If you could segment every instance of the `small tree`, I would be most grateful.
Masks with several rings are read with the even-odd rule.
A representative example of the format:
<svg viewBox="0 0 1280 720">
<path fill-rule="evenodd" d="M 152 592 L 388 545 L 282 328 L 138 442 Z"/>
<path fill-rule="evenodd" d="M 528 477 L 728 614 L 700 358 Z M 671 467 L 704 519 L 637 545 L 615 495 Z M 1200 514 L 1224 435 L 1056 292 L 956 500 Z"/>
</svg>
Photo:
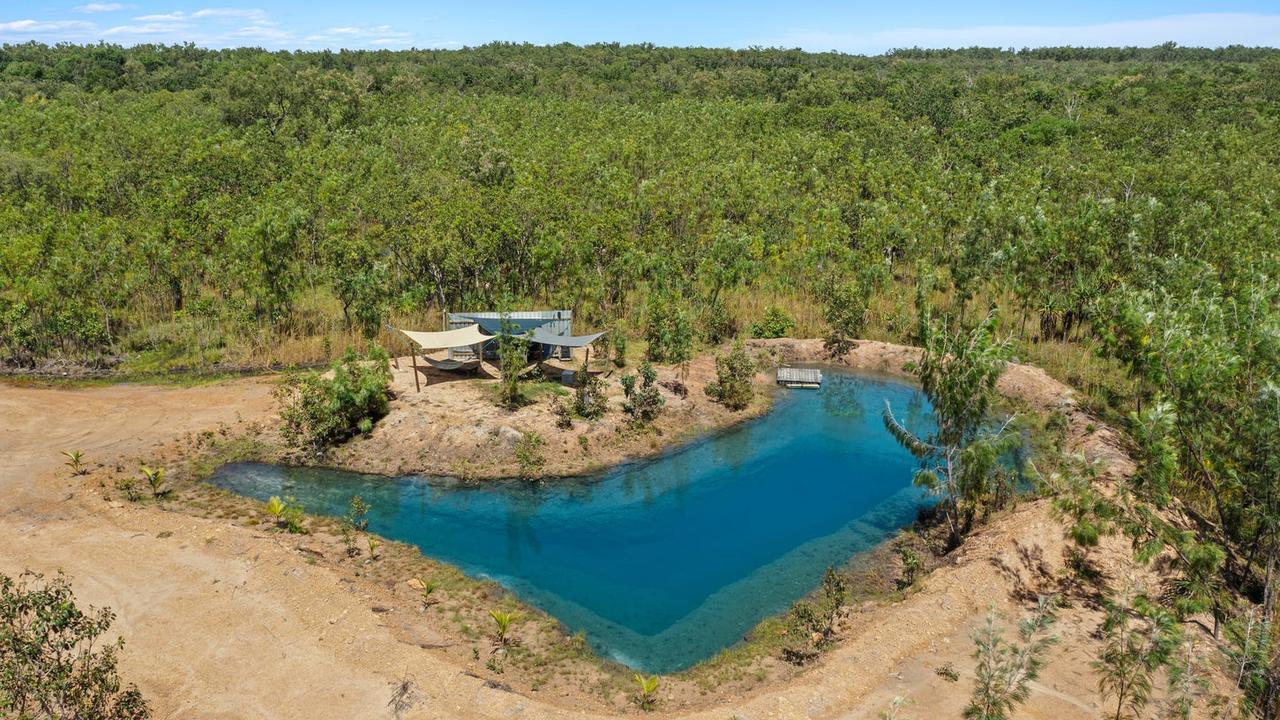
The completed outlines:
<svg viewBox="0 0 1280 720">
<path fill-rule="evenodd" d="M 368 513 L 372 508 L 360 495 L 356 494 L 349 499 L 348 510 L 344 520 L 353 530 L 364 532 L 368 527 Z"/>
<path fill-rule="evenodd" d="M 908 545 L 900 545 L 896 548 L 902 564 L 902 576 L 898 582 L 899 589 L 911 587 L 916 583 L 923 569 L 923 562 L 918 553 Z"/>
<path fill-rule="evenodd" d="M 305 526 L 305 511 L 301 503 L 295 497 L 287 496 L 284 500 L 284 509 L 281 516 L 285 529 L 292 534 L 307 534 L 308 532 Z"/>
<path fill-rule="evenodd" d="M 622 323 L 617 323 L 610 334 L 610 338 L 612 345 L 612 356 L 611 360 L 616 367 L 620 368 L 625 366 L 628 343 L 626 332 L 626 326 Z"/>
<path fill-rule="evenodd" d="M 703 336 L 708 344 L 717 345 L 736 336 L 738 332 L 738 324 L 737 320 L 724 304 L 717 301 L 708 305 L 704 311 L 702 319 L 703 329 Z"/>
<path fill-rule="evenodd" d="M 521 433 L 521 438 L 517 441 L 515 452 L 517 463 L 520 469 L 521 476 L 526 479 L 533 479 L 539 476 L 546 462 L 543 451 L 547 441 L 537 432 L 529 431 Z"/>
<path fill-rule="evenodd" d="M 509 314 L 504 312 L 501 316 L 498 346 L 500 378 L 499 395 L 501 405 L 509 409 L 516 409 L 525 402 L 520 385 L 520 376 L 526 366 L 528 358 L 528 349 L 529 341 L 516 333 L 517 327 L 509 318 Z"/>
<path fill-rule="evenodd" d="M 1168 662 L 1180 638 L 1180 630 L 1172 615 L 1140 595 L 1133 600 L 1132 607 L 1122 602 L 1111 601 L 1106 604 L 1106 613 L 1103 625 L 1104 647 L 1098 658 L 1091 664 L 1099 676 L 1098 685 L 1103 696 L 1114 698 L 1115 704 L 1114 714 L 1109 715 L 1116 720 L 1123 720 L 1127 717 L 1138 718 L 1150 700 L 1153 674 Z"/>
<path fill-rule="evenodd" d="M 883 417 L 885 426 L 898 442 L 921 461 L 922 467 L 915 475 L 915 483 L 942 497 L 942 507 L 950 528 L 950 542 L 954 545 L 971 524 L 976 510 L 991 493 L 1000 455 L 1015 446 L 1019 439 L 1016 434 L 1008 432 L 1012 418 L 993 429 L 987 424 L 996 382 L 1003 370 L 1010 353 L 1010 341 L 995 338 L 996 316 L 992 312 L 981 324 L 969 331 L 948 332 L 945 323 L 928 325 L 928 334 L 919 361 L 909 364 L 910 369 L 920 378 L 923 391 L 933 406 L 937 429 L 927 436 L 919 436 L 897 421 L 887 400 Z"/>
<path fill-rule="evenodd" d="M 687 377 L 688 363 L 692 358 L 694 333 L 687 311 L 671 300 L 659 296 L 651 300 L 648 309 L 648 322 L 646 328 L 646 339 L 648 343 L 647 357 L 651 362 L 668 363 L 679 367 L 682 380 Z"/>
<path fill-rule="evenodd" d="M 623 410 L 631 417 L 632 424 L 647 424 L 655 419 L 665 402 L 656 384 L 657 374 L 651 364 L 646 361 L 639 367 L 639 385 L 635 374 L 624 376 L 621 381 L 624 392 Z"/>
<path fill-rule="evenodd" d="M 590 373 L 585 360 L 575 377 L 574 413 L 585 419 L 597 419 L 603 416 L 607 409 L 607 398 L 604 381 L 598 376 Z"/>
<path fill-rule="evenodd" d="M 747 353 L 742 341 L 735 341 L 729 354 L 724 357 L 717 355 L 716 360 L 717 379 L 706 386 L 705 391 L 709 397 L 733 410 L 740 410 L 746 408 L 754 398 L 754 388 L 752 382 L 757 365 Z"/>
<path fill-rule="evenodd" d="M 151 715 L 146 703 L 134 685 L 124 687 L 117 671 L 118 655 L 124 644 L 120 639 L 100 647 L 97 642 L 115 620 L 110 609 L 80 610 L 67 580 L 61 574 L 48 583 L 37 573 L 24 572 L 16 580 L 0 573 L 0 716 L 8 718 L 46 718 L 64 720 L 91 718 L 103 720 L 143 720 Z"/>
<path fill-rule="evenodd" d="M 862 332 L 865 325 L 870 295 L 870 284 L 856 280 L 852 280 L 833 274 L 822 285 L 820 294 L 823 304 L 824 318 L 828 327 L 823 346 L 831 356 L 837 358 L 844 355 L 853 348 L 853 342 Z"/>
<path fill-rule="evenodd" d="M 1029 697 L 1031 683 L 1037 679 L 1044 663 L 1044 655 L 1058 639 L 1045 633 L 1054 621 L 1051 598 L 1041 597 L 1034 613 L 1020 623 L 1018 642 L 1005 641 L 994 609 L 988 614 L 985 625 L 975 636 L 975 684 L 969 705 L 964 709 L 964 717 L 970 720 L 1008 720 L 1013 710 Z"/>
</svg>

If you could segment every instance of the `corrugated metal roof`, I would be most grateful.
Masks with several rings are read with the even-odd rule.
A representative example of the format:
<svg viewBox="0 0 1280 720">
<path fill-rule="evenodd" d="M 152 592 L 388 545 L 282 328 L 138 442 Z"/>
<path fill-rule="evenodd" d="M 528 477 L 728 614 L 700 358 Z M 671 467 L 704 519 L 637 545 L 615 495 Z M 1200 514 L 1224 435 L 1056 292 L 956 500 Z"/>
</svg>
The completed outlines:
<svg viewBox="0 0 1280 720">
<path fill-rule="evenodd" d="M 522 333 L 541 327 L 545 332 L 555 335 L 572 336 L 572 310 L 558 310 L 512 311 L 506 314 L 507 319 Z M 495 311 L 483 311 L 479 312 L 452 312 L 447 314 L 448 329 L 458 329 L 477 322 L 483 330 L 490 335 L 499 333 L 503 314 Z M 474 354 L 467 348 L 450 349 L 449 357 L 453 359 L 470 359 Z M 496 358 L 496 343 L 491 342 L 484 347 L 485 358 Z M 557 353 L 561 359 L 571 358 L 571 349 L 559 347 Z"/>
</svg>

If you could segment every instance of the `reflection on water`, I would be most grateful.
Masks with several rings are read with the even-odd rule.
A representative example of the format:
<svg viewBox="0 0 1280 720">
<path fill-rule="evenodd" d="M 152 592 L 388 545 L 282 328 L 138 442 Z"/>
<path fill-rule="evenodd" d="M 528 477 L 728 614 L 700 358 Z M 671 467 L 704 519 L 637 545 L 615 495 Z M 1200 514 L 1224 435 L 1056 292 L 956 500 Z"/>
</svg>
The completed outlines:
<svg viewBox="0 0 1280 720">
<path fill-rule="evenodd" d="M 926 429 L 932 420 L 927 404 L 916 389 L 893 380 L 827 371 L 823 389 L 785 391 L 770 414 L 724 433 L 710 436 L 648 462 L 628 464 L 590 478 L 531 484 L 507 481 L 469 488 L 447 478 L 385 478 L 332 471 L 243 464 L 220 468 L 211 482 L 254 498 L 294 495 L 312 512 L 342 515 L 352 494 L 359 494 L 371 504 L 370 530 L 418 546 L 426 554 L 458 565 L 469 574 L 492 578 L 586 636 L 599 652 L 645 672 L 667 672 L 684 668 L 739 640 L 758 620 L 782 610 L 815 586 L 827 566 L 844 562 L 911 520 L 922 498 L 911 484 L 914 462 L 882 429 L 879 410 L 886 400 L 906 409 L 905 421 L 913 429 Z"/>
</svg>

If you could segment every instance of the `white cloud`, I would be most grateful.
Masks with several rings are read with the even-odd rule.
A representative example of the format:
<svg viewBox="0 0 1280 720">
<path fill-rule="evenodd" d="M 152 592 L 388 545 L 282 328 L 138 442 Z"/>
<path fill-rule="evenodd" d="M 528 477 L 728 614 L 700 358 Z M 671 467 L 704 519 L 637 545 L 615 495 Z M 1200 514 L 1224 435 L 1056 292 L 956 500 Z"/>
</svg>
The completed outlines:
<svg viewBox="0 0 1280 720">
<path fill-rule="evenodd" d="M 1236 44 L 1251 46 L 1280 46 L 1280 14 L 1236 13 L 1200 13 L 1081 25 L 991 25 L 951 28 L 910 27 L 868 32 L 847 32 L 796 29 L 760 44 L 777 47 L 798 47 L 813 51 L 837 50 L 846 52 L 879 53 L 895 48 L 920 47 L 934 48 L 985 47 L 1110 46 L 1150 46 L 1170 41 L 1186 46 L 1219 47 Z"/>
<path fill-rule="evenodd" d="M 0 22 L 0 42 L 21 42 L 25 41 L 93 43 L 104 40 L 125 45 L 144 43 L 179 43 L 192 42 L 203 47 L 234 47 L 248 45 L 277 49 L 408 47 L 416 44 L 412 34 L 389 24 L 369 25 L 338 25 L 304 34 L 295 26 L 280 26 L 265 10 L 253 8 L 206 7 L 192 11 L 163 11 L 137 15 L 127 22 L 97 24 L 86 19 L 19 19 Z M 97 2 L 79 8 L 98 8 L 93 12 L 110 12 L 104 8 L 132 8 L 130 4 Z M 448 41 L 422 43 L 425 47 L 459 47 L 459 43 Z"/>
<path fill-rule="evenodd" d="M 192 13 L 191 18 L 217 18 L 247 20 L 253 22 L 263 22 L 267 20 L 267 13 L 260 9 L 216 8 L 205 8 Z"/>
<path fill-rule="evenodd" d="M 113 37 L 123 35 L 156 35 L 171 34 L 182 30 L 187 26 L 168 23 L 148 23 L 139 25 L 127 25 L 115 26 L 102 31 L 103 37 Z"/>
<path fill-rule="evenodd" d="M 0 23 L 0 34 L 16 34 L 20 33 L 34 36 L 40 33 L 62 33 L 67 31 L 86 30 L 92 30 L 95 26 L 91 23 L 84 21 L 61 20 L 47 21 L 26 19 Z"/>
<path fill-rule="evenodd" d="M 73 11 L 87 14 L 111 12 L 119 11 L 129 7 L 124 4 L 115 2 L 105 3 L 92 2 L 87 4 L 74 7 Z"/>
<path fill-rule="evenodd" d="M 389 46 L 409 46 L 412 42 L 412 33 L 398 30 L 387 24 L 374 26 L 345 26 L 331 27 L 319 33 L 309 35 L 304 38 L 304 42 L 310 47 L 358 47 L 362 44 L 370 46 L 384 47 Z"/>
<path fill-rule="evenodd" d="M 153 14 L 138 16 L 132 19 L 143 22 L 152 22 L 181 21 L 187 18 L 183 12 L 171 12 L 173 13 Z"/>
</svg>

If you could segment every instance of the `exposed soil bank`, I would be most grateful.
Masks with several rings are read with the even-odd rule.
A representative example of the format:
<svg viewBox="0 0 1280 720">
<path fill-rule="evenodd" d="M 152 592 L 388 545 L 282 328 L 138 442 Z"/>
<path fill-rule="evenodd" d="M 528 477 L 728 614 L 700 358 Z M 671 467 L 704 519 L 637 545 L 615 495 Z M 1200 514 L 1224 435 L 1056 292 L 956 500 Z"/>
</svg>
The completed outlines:
<svg viewBox="0 0 1280 720">
<path fill-rule="evenodd" d="M 722 429 L 767 411 L 774 386 L 768 373 L 759 373 L 755 380 L 756 398 L 748 409 L 734 412 L 709 399 L 704 388 L 715 379 L 714 356 L 704 355 L 691 361 L 682 383 L 676 368 L 656 367 L 665 403 L 658 420 L 641 432 L 630 427 L 622 410 L 623 393 L 618 379 L 636 369 L 592 369 L 604 379 L 608 394 L 609 413 L 597 420 L 574 419 L 572 429 L 557 429 L 551 403 L 557 396 L 546 392 L 518 410 L 510 411 L 496 405 L 496 371 L 487 363 L 475 378 L 423 368 L 416 386 L 409 358 L 397 358 L 391 387 L 396 396 L 388 415 L 378 422 L 369 437 L 357 437 L 318 462 L 322 464 L 356 471 L 389 475 L 420 474 L 449 475 L 472 479 L 513 477 L 520 473 L 514 450 L 523 432 L 534 432 L 545 438 L 545 464 L 540 474 L 551 477 L 583 474 L 625 461 L 648 456 L 707 432 Z M 572 388 L 560 388 L 565 401 L 571 401 Z M 686 387 L 683 395 L 672 389 L 682 384 Z"/>
<path fill-rule="evenodd" d="M 395 684 L 410 677 L 420 691 L 404 718 L 603 717 L 597 706 L 567 691 L 520 694 L 503 689 L 501 679 L 470 670 L 444 651 L 412 644 L 376 610 L 382 591 L 374 585 L 354 581 L 297 549 L 289 538 L 228 522 L 167 512 L 154 506 L 102 501 L 99 474 L 122 471 L 191 435 L 246 423 L 274 423 L 269 381 L 250 379 L 192 388 L 121 386 L 70 390 L 0 387 L 0 531 L 7 541 L 0 549 L 0 572 L 66 570 L 82 600 L 117 610 L 116 630 L 128 640 L 121 669 L 152 701 L 159 717 L 234 718 L 345 718 L 386 716 Z M 838 646 L 797 678 L 720 697 L 680 718 L 874 718 L 895 695 L 911 698 L 910 717 L 958 717 L 972 684 L 971 633 L 990 607 L 1016 616 L 1036 592 L 1062 591 L 1071 602 L 1057 623 L 1061 642 L 1020 718 L 1096 718 L 1100 702 L 1089 666 L 1100 616 L 1089 595 L 1065 583 L 1063 534 L 1044 502 L 1032 502 L 994 518 L 906 598 L 891 605 L 865 605 L 849 614 Z M 1112 476 L 1132 471 L 1114 432 L 1089 418 L 1073 402 L 1071 390 L 1036 369 L 1015 364 L 1001 380 L 1000 391 L 1036 410 L 1061 412 L 1067 422 L 1067 447 L 1103 461 Z M 429 403 L 426 389 L 416 403 L 404 391 L 385 427 L 365 441 L 369 457 L 388 457 L 416 432 L 409 406 Z M 914 349 L 865 341 L 841 361 L 852 367 L 899 373 Z M 1112 539 L 1094 553 L 1111 587 L 1150 580 L 1131 566 L 1124 542 Z M 753 347 L 793 362 L 823 359 L 820 341 L 777 340 L 753 342 Z M 79 449 L 100 466 L 87 478 L 70 478 L 58 451 Z M 694 386 L 686 420 L 702 420 L 706 399 Z M 420 460 L 443 469 L 467 457 L 484 458 L 484 446 L 468 455 Z M 383 470 L 393 473 L 418 455 L 407 453 L 387 460 Z M 529 422 L 553 421 L 543 406 L 523 409 Z M 446 426 L 421 448 L 444 450 Z M 463 410 L 484 414 L 493 404 L 482 396 Z M 947 663 L 960 674 L 955 684 L 933 672 Z M 577 465 L 584 470 L 607 461 L 603 452 Z M 662 437 L 680 437 L 683 429 L 673 424 Z"/>
</svg>

